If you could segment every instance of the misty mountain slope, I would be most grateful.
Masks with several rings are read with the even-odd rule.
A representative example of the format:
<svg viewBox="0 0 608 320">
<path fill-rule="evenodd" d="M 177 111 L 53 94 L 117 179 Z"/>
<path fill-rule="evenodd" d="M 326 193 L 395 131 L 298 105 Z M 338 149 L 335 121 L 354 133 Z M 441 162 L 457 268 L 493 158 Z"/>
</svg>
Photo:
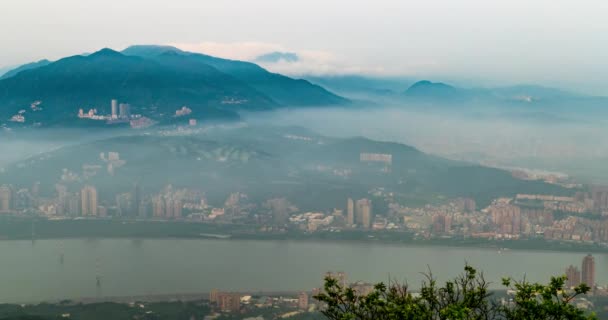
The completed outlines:
<svg viewBox="0 0 608 320">
<path fill-rule="evenodd" d="M 261 67 L 253 63 L 241 61 L 218 58 L 202 54 L 186 52 L 173 47 L 166 46 L 142 45 L 128 47 L 122 52 L 126 55 L 139 56 L 154 59 L 160 62 L 166 59 L 168 52 L 180 57 L 184 63 L 192 63 L 195 61 L 213 66 L 222 72 L 226 73 L 260 91 L 267 95 L 280 104 L 291 107 L 304 106 L 347 105 L 349 101 L 326 90 L 320 86 L 313 84 L 305 80 L 291 78 L 278 74 L 269 72 Z"/>
<path fill-rule="evenodd" d="M 412 84 L 405 92 L 406 97 L 422 98 L 445 99 L 449 99 L 464 98 L 466 95 L 464 90 L 453 87 L 444 83 L 437 83 L 431 82 L 427 80 L 423 80 Z"/>
<path fill-rule="evenodd" d="M 369 105 L 381 103 L 387 105 L 398 103 L 404 89 L 415 81 L 407 77 L 403 77 L 352 75 L 321 75 L 317 76 L 307 75 L 303 77 L 312 83 L 317 84 L 335 93 L 353 100 L 367 101 Z"/>
<path fill-rule="evenodd" d="M 450 113 L 467 116 L 476 119 L 509 119 L 515 121 L 539 124 L 597 123 L 608 117 L 608 97 L 587 96 L 558 89 L 550 88 L 534 85 L 519 85 L 506 87 L 488 88 L 463 88 L 441 83 L 437 83 L 424 80 L 414 84 L 402 93 L 399 102 L 402 108 L 430 112 L 438 112 L 445 116 Z"/>
<path fill-rule="evenodd" d="M 34 69 L 45 66 L 53 62 L 50 61 L 45 59 L 42 60 L 22 65 L 16 68 L 10 70 L 0 76 L 0 80 L 12 77 L 22 71 Z"/>
<path fill-rule="evenodd" d="M 198 65 L 196 69 L 178 68 L 172 67 L 138 57 L 128 56 L 108 49 L 104 49 L 88 56 L 74 56 L 37 68 L 23 71 L 12 77 L 0 81 L 0 112 L 13 113 L 28 106 L 32 101 L 41 100 L 43 111 L 26 113 L 26 117 L 47 123 L 60 122 L 70 118 L 74 118 L 79 108 L 96 107 L 109 114 L 109 101 L 113 98 L 130 103 L 136 112 L 144 107 L 153 109 L 157 114 L 170 114 L 185 104 L 200 115 L 214 116 L 222 114 L 221 109 L 250 108 L 270 108 L 278 106 L 273 100 L 254 89 L 210 66 Z M 226 101 L 238 101 L 238 104 L 226 104 Z"/>
<path fill-rule="evenodd" d="M 438 196 L 458 197 L 463 196 L 475 198 L 480 204 L 486 204 L 493 198 L 529 192 L 559 194 L 564 192 L 561 188 L 543 183 L 518 180 L 505 171 L 477 166 L 430 156 L 408 146 L 396 143 L 380 142 L 362 138 L 339 139 L 312 134 L 301 128 L 247 128 L 225 129 L 189 136 L 155 136 L 151 135 L 119 137 L 64 148 L 30 158 L 6 168 L 0 179 L 10 183 L 29 185 L 35 181 L 41 181 L 47 192 L 52 193 L 53 186 L 61 180 L 77 189 L 84 184 L 93 184 L 108 197 L 121 190 L 127 190 L 136 181 L 152 193 L 167 184 L 197 188 L 205 191 L 213 201 L 223 201 L 230 192 L 240 191 L 249 194 L 252 199 L 259 201 L 275 197 L 286 197 L 305 210 L 323 210 L 334 207 L 341 207 L 347 197 L 366 197 L 373 188 L 380 188 L 410 199 Z M 114 174 L 108 173 L 108 163 L 100 157 L 100 153 L 117 152 L 125 163 L 113 167 Z M 392 164 L 375 160 L 363 161 L 361 153 L 388 155 L 392 156 Z"/>
</svg>

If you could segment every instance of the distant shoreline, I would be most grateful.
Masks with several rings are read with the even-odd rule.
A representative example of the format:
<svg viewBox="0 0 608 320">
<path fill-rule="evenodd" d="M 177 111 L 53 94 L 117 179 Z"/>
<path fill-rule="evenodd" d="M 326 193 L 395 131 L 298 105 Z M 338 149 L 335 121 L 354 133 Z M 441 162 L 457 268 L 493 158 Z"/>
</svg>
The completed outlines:
<svg viewBox="0 0 608 320">
<path fill-rule="evenodd" d="M 0 241 L 84 239 L 120 239 L 143 240 L 149 239 L 222 240 L 290 241 L 297 242 L 380 244 L 384 244 L 423 247 L 474 248 L 502 251 L 516 250 L 527 251 L 595 253 L 608 253 L 608 248 L 593 244 L 548 241 L 541 238 L 514 240 L 488 240 L 458 236 L 450 238 L 418 239 L 412 233 L 400 232 L 379 232 L 351 231 L 310 233 L 297 232 L 275 233 L 263 233 L 252 230 L 251 226 L 233 225 L 222 225 L 176 221 L 133 221 L 90 219 L 52 220 L 15 218 L 15 219 L 0 219 Z M 32 238 L 31 226 L 34 223 L 34 237 Z"/>
<path fill-rule="evenodd" d="M 43 303 L 56 304 L 60 304 L 67 301 L 71 304 L 79 304 L 112 303 L 117 303 L 124 304 L 134 302 L 143 302 L 148 303 L 174 301 L 195 301 L 208 300 L 209 292 L 191 292 L 187 293 L 168 293 L 148 294 L 134 295 L 112 296 L 90 297 L 67 298 L 50 300 L 38 300 L 22 301 L 18 303 L 30 305 Z M 245 295 L 293 296 L 297 296 L 301 291 L 265 291 L 245 290 L 243 291 L 229 291 Z"/>
</svg>

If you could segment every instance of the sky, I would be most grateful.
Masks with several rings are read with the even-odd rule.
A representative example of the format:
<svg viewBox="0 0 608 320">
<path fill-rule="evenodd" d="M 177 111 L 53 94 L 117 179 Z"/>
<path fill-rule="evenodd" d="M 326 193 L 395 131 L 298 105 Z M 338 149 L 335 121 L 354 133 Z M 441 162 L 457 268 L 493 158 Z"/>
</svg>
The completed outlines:
<svg viewBox="0 0 608 320">
<path fill-rule="evenodd" d="M 0 0 L 0 68 L 12 66 L 45 58 L 54 59 L 107 47 L 121 49 L 133 44 L 172 44 L 184 49 L 199 51 L 224 57 L 250 60 L 261 54 L 273 51 L 295 52 L 300 56 L 300 61 L 288 63 L 284 61 L 266 66 L 274 71 L 290 74 L 358 74 L 382 76 L 404 76 L 454 81 L 485 86 L 529 83 L 560 87 L 593 94 L 608 96 L 608 1 L 602 0 L 442 0 L 373 0 L 170 0 Z"/>
</svg>

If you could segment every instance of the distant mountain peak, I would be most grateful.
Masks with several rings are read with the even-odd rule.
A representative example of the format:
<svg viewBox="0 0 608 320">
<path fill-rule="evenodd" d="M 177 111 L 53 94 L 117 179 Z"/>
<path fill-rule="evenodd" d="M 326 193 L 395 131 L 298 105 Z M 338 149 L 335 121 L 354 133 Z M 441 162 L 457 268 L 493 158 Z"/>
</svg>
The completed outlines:
<svg viewBox="0 0 608 320">
<path fill-rule="evenodd" d="M 136 56 L 147 57 L 163 55 L 171 55 L 186 54 L 186 52 L 178 48 L 172 46 L 164 45 L 134 45 L 130 46 L 122 51 L 122 54 L 130 56 Z"/>
<path fill-rule="evenodd" d="M 2 75 L 0 76 L 0 80 L 12 77 L 22 71 L 34 69 L 44 66 L 45 66 L 51 63 L 52 62 L 46 59 L 44 59 L 39 61 L 26 64 L 23 65 L 8 71 Z"/>
<path fill-rule="evenodd" d="M 449 89 L 454 89 L 456 88 L 452 86 L 441 82 L 432 82 L 428 80 L 422 80 L 412 84 L 408 90 L 412 89 L 425 88 L 430 88 L 430 87 L 434 88 Z"/>
<path fill-rule="evenodd" d="M 405 92 L 406 96 L 421 97 L 426 97 L 443 98 L 452 97 L 458 94 L 459 89 L 450 85 L 444 83 L 438 82 L 432 82 L 428 80 L 422 80 L 415 83 L 408 88 Z"/>
<path fill-rule="evenodd" d="M 109 48 L 104 48 L 100 50 L 89 55 L 89 57 L 95 57 L 114 56 L 123 56 L 120 52 L 113 50 Z"/>
</svg>

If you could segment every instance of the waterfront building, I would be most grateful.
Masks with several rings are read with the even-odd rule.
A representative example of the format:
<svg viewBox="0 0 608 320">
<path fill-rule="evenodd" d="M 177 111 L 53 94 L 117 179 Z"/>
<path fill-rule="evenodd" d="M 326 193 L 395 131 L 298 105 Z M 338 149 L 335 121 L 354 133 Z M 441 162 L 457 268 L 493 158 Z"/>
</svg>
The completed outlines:
<svg viewBox="0 0 608 320">
<path fill-rule="evenodd" d="M 577 267 L 572 265 L 570 265 L 566 270 L 567 282 L 567 286 L 568 288 L 572 288 L 577 286 L 580 285 L 581 281 L 581 273 Z"/>
<path fill-rule="evenodd" d="M 581 277 L 581 282 L 587 284 L 589 287 L 594 288 L 595 284 L 595 262 L 594 257 L 590 254 L 588 254 L 588 255 L 584 257 L 582 262 Z"/>
<path fill-rule="evenodd" d="M 347 204 L 347 212 L 346 223 L 348 227 L 352 227 L 354 224 L 355 223 L 354 218 L 354 203 L 353 199 L 349 198 L 348 197 Z"/>
<path fill-rule="evenodd" d="M 112 99 L 111 102 L 111 118 L 113 119 L 117 119 L 118 115 L 118 103 L 116 99 Z"/>
<path fill-rule="evenodd" d="M 81 189 L 81 211 L 82 215 L 87 216 L 97 216 L 98 201 L 98 197 L 96 188 L 92 186 L 88 185 Z"/>
<path fill-rule="evenodd" d="M 355 211 L 356 221 L 359 226 L 365 229 L 369 229 L 371 227 L 372 215 L 372 204 L 371 200 L 367 199 L 361 199 L 356 202 Z"/>
<path fill-rule="evenodd" d="M 0 212 L 5 213 L 9 212 L 11 210 L 12 206 L 13 198 L 12 189 L 10 186 L 6 185 L 2 185 L 1 187 L 0 185 Z"/>
</svg>

